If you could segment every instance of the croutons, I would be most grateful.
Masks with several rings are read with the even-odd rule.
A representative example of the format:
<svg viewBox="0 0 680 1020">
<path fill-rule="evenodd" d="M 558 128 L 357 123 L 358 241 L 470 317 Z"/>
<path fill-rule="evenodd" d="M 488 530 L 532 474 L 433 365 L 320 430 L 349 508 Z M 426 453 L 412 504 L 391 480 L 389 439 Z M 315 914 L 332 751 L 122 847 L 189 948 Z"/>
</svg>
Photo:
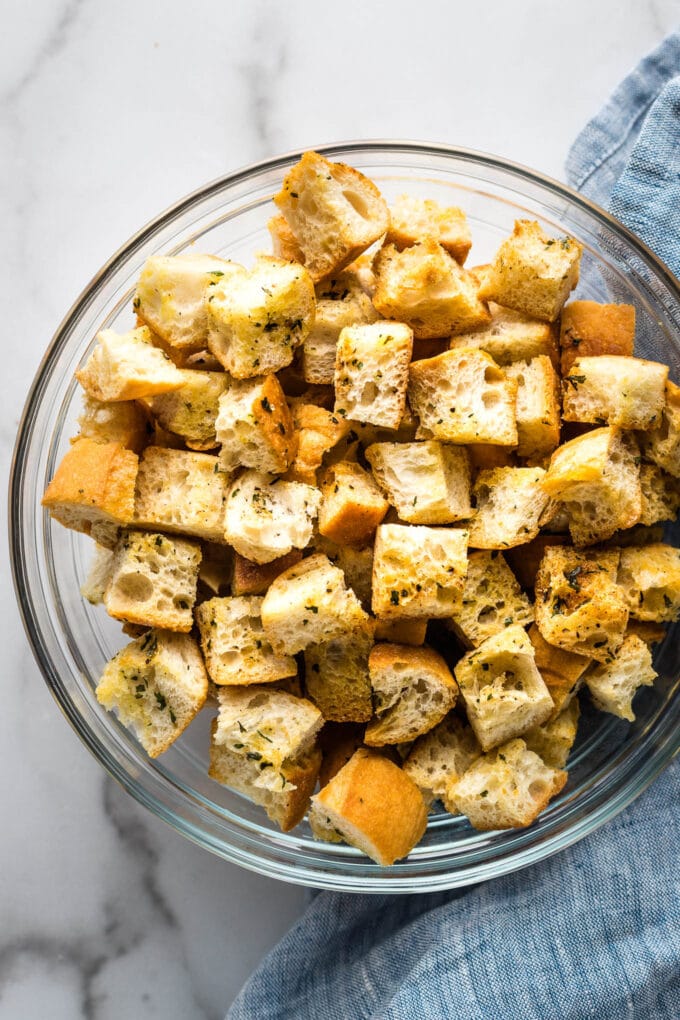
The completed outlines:
<svg viewBox="0 0 680 1020">
<path fill-rule="evenodd" d="M 370 474 L 358 464 L 349 462 L 340 462 L 327 469 L 320 483 L 322 498 L 319 508 L 318 525 L 320 534 L 341 545 L 363 546 L 371 539 L 388 510 L 389 504 Z"/>
<path fill-rule="evenodd" d="M 467 573 L 460 603 L 446 623 L 461 639 L 468 648 L 478 646 L 486 639 L 513 624 L 527 625 L 533 621 L 533 608 L 528 598 L 521 590 L 513 573 L 500 553 L 480 551 L 469 553 Z"/>
<path fill-rule="evenodd" d="M 486 328 L 452 337 L 450 343 L 450 348 L 475 347 L 487 352 L 498 365 L 507 366 L 516 361 L 529 361 L 537 357 L 547 356 L 556 369 L 559 363 L 557 339 L 554 325 L 528 317 L 520 312 L 489 302 L 491 321 Z"/>
<path fill-rule="evenodd" d="M 434 728 L 417 739 L 411 748 L 404 762 L 403 770 L 418 785 L 425 800 L 429 804 L 434 800 L 443 798 L 450 783 L 461 777 L 481 754 L 481 749 L 472 729 L 456 713 L 451 712 Z"/>
<path fill-rule="evenodd" d="M 286 471 L 294 455 L 296 445 L 292 417 L 284 394 L 276 375 L 271 375 L 245 380 L 231 380 L 219 400 L 219 411 L 215 424 L 216 439 L 220 446 L 220 469 L 230 473 L 240 466 L 254 468 L 261 472 L 282 473 Z"/>
<path fill-rule="evenodd" d="M 340 722 L 367 722 L 372 716 L 372 693 L 368 666 L 369 654 L 373 644 L 373 625 L 368 623 L 322 644 L 310 645 L 304 650 L 306 695 L 318 706 L 325 720 Z"/>
<path fill-rule="evenodd" d="M 507 366 L 505 371 L 508 378 L 517 382 L 516 412 L 518 436 L 517 454 L 521 457 L 537 459 L 553 452 L 560 440 L 560 414 L 559 379 L 548 356 L 540 356 L 528 361 L 517 361 Z"/>
<path fill-rule="evenodd" d="M 390 207 L 390 222 L 385 241 L 400 250 L 429 239 L 435 239 L 461 266 L 465 261 L 472 245 L 471 234 L 465 213 L 460 208 L 453 206 L 444 207 L 433 201 L 404 194 L 399 196 Z"/>
<path fill-rule="evenodd" d="M 181 533 L 224 544 L 224 507 L 226 495 L 226 476 L 219 471 L 218 458 L 207 454 L 150 446 L 145 449 L 140 460 L 136 489 L 134 521 L 139 527 Z"/>
<path fill-rule="evenodd" d="M 645 456 L 674 477 L 680 478 L 680 388 L 669 381 L 666 385 L 666 400 L 658 428 L 638 434 L 641 449 Z"/>
<path fill-rule="evenodd" d="M 295 237 L 284 216 L 278 214 L 269 219 L 267 226 L 272 242 L 272 251 L 275 256 L 288 261 L 297 262 L 304 265 L 305 259 L 304 254 L 297 243 Z"/>
<path fill-rule="evenodd" d="M 344 418 L 314 404 L 294 402 L 292 408 L 293 423 L 297 439 L 297 451 L 286 475 L 287 480 L 304 482 L 312 485 L 316 483 L 316 473 L 322 462 L 324 455 L 349 433 L 350 425 Z"/>
<path fill-rule="evenodd" d="M 80 588 L 81 595 L 92 605 L 98 605 L 103 603 L 104 594 L 109 580 L 114 551 L 96 543 L 86 578 Z"/>
<path fill-rule="evenodd" d="M 372 611 L 378 618 L 421 617 L 446 618 L 454 612 L 461 599 L 467 567 L 468 532 L 464 529 L 440 528 L 408 525 L 382 524 L 377 531 L 374 552 L 372 594 Z"/>
<path fill-rule="evenodd" d="M 632 546 L 621 550 L 617 580 L 632 618 L 643 621 L 672 622 L 680 616 L 680 550 L 662 543 L 655 543 L 643 546 Z"/>
<path fill-rule="evenodd" d="M 405 413 L 408 371 L 412 350 L 412 330 L 401 322 L 378 322 L 344 328 L 340 333 L 336 354 L 335 377 L 335 415 L 345 418 L 396 429 Z"/>
<path fill-rule="evenodd" d="M 242 556 L 261 564 L 268 563 L 285 555 L 295 548 L 302 549 L 310 542 L 321 495 L 318 489 L 298 482 L 287 482 L 264 473 L 246 470 L 233 482 L 227 493 L 224 523 L 224 538 Z"/>
<path fill-rule="evenodd" d="M 367 726 L 364 739 L 367 746 L 380 746 L 411 741 L 430 730 L 441 721 L 454 705 L 458 691 L 457 685 L 444 659 L 430 648 L 381 643 L 374 646 L 369 657 L 369 669 L 375 715 L 375 719 Z"/>
<path fill-rule="evenodd" d="M 115 442 L 139 454 L 148 441 L 150 433 L 150 427 L 147 415 L 142 407 L 134 401 L 104 402 L 96 399 L 85 393 L 83 397 L 83 410 L 78 418 L 79 434 L 72 442 L 80 438 L 88 438 L 100 443 Z"/>
<path fill-rule="evenodd" d="M 626 429 L 649 430 L 660 418 L 665 402 L 665 386 L 668 375 L 668 366 L 659 363 L 636 358 L 611 355 L 601 355 L 594 357 L 578 357 L 573 361 L 569 373 L 564 376 L 563 416 L 566 421 L 589 422 L 619 426 Z"/>
<path fill-rule="evenodd" d="M 370 299 L 359 283 L 355 275 L 349 272 L 340 272 L 316 285 L 316 313 L 314 327 L 304 342 L 302 352 L 302 368 L 304 379 L 311 384 L 333 384 L 335 375 L 336 350 L 339 337 L 343 328 L 376 321 L 379 317 Z"/>
<path fill-rule="evenodd" d="M 97 333 L 97 343 L 84 366 L 76 372 L 76 378 L 90 396 L 100 401 L 126 401 L 178 389 L 182 384 L 182 375 L 165 353 L 153 345 L 150 331 L 145 327 L 141 327 L 120 335 L 109 329 Z"/>
<path fill-rule="evenodd" d="M 592 662 L 591 657 L 560 648 L 545 640 L 535 623 L 528 629 L 528 635 L 534 647 L 536 665 L 549 691 L 555 706 L 550 718 L 554 719 L 571 703 L 581 686 L 583 675 Z"/>
<path fill-rule="evenodd" d="M 617 652 L 609 662 L 594 666 L 586 673 L 585 680 L 595 706 L 601 710 L 632 722 L 635 718 L 632 706 L 634 695 L 641 686 L 652 686 L 657 675 L 652 665 L 652 656 L 649 648 L 643 640 L 634 634 L 628 634 Z"/>
<path fill-rule="evenodd" d="M 211 599 L 200 604 L 196 610 L 196 622 L 199 629 L 202 648 L 208 673 L 214 684 L 234 686 L 269 683 L 297 675 L 297 664 L 291 656 L 275 654 L 263 629 L 261 618 L 262 597 L 225 597 Z"/>
<path fill-rule="evenodd" d="M 640 468 L 641 504 L 640 524 L 650 526 L 662 521 L 674 520 L 680 508 L 680 481 L 665 472 L 657 464 L 641 463 Z"/>
<path fill-rule="evenodd" d="M 546 472 L 541 468 L 523 468 L 507 467 L 480 471 L 473 488 L 476 510 L 469 524 L 470 544 L 473 548 L 490 549 L 505 549 L 531 541 L 538 535 L 542 520 L 549 503 L 549 498 L 541 486 Z"/>
<path fill-rule="evenodd" d="M 463 449 L 433 441 L 408 443 L 375 443 L 364 451 L 377 481 L 398 513 L 400 519 L 408 523 L 433 525 L 450 523 L 470 517 L 472 513 L 470 501 L 470 472 L 467 452 Z"/>
<path fill-rule="evenodd" d="M 252 561 L 235 552 L 233 556 L 233 571 L 231 579 L 232 594 L 236 596 L 251 595 L 263 595 L 276 577 L 285 570 L 298 563 L 302 558 L 302 550 L 294 549 L 283 556 L 264 564 L 259 564 Z"/>
<path fill-rule="evenodd" d="M 552 768 L 561 769 L 565 767 L 572 747 L 576 737 L 580 712 L 579 700 L 575 698 L 569 702 L 568 706 L 559 713 L 540 726 L 532 728 L 523 735 L 527 748 L 539 756 L 545 764 Z"/>
<path fill-rule="evenodd" d="M 591 301 L 573 301 L 562 309 L 560 325 L 561 371 L 563 376 L 569 375 L 573 362 L 578 358 L 605 355 L 632 356 L 634 351 L 635 325 L 635 306 L 624 304 L 601 304 Z"/>
<path fill-rule="evenodd" d="M 182 385 L 174 391 L 149 398 L 147 403 L 156 421 L 166 430 L 182 438 L 191 449 L 200 450 L 209 450 L 217 445 L 215 426 L 220 398 L 229 383 L 227 373 L 182 369 L 180 373 L 182 378 Z"/>
</svg>

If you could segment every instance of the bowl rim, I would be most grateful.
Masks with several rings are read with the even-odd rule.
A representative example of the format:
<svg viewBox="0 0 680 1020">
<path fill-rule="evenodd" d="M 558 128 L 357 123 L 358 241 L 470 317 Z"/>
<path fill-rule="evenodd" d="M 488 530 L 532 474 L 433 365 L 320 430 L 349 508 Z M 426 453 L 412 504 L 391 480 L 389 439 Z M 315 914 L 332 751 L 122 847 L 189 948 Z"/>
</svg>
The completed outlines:
<svg viewBox="0 0 680 1020">
<path fill-rule="evenodd" d="M 535 847 L 521 848 L 498 860 L 485 861 L 462 873 L 454 871 L 420 876 L 408 875 L 389 877 L 390 869 L 385 869 L 375 880 L 350 874 L 331 875 L 278 861 L 274 869 L 268 857 L 262 859 L 245 848 L 232 846 L 192 824 L 138 784 L 111 754 L 106 752 L 61 684 L 42 640 L 24 572 L 23 543 L 20 519 L 24 456 L 30 431 L 29 426 L 46 384 L 52 363 L 68 341 L 71 325 L 87 309 L 101 287 L 123 266 L 129 255 L 167 223 L 219 192 L 265 173 L 291 166 L 310 146 L 251 163 L 204 184 L 161 211 L 124 242 L 89 280 L 60 322 L 38 366 L 20 417 L 11 463 L 8 496 L 8 530 L 12 579 L 22 622 L 32 652 L 50 692 L 73 729 L 107 773 L 142 805 L 190 840 L 232 862 L 269 877 L 304 886 L 367 893 L 413 893 L 456 888 L 516 871 L 565 849 L 616 816 L 651 784 L 680 749 L 680 732 L 672 748 L 673 733 L 664 734 L 639 770 L 591 814 L 583 817 Z M 654 269 L 680 306 L 680 282 L 649 246 L 606 210 L 568 185 L 517 162 L 474 149 L 424 141 L 393 139 L 367 139 L 325 143 L 311 148 L 327 157 L 390 153 L 451 157 L 501 171 L 510 171 L 568 200 L 614 231 Z"/>
</svg>

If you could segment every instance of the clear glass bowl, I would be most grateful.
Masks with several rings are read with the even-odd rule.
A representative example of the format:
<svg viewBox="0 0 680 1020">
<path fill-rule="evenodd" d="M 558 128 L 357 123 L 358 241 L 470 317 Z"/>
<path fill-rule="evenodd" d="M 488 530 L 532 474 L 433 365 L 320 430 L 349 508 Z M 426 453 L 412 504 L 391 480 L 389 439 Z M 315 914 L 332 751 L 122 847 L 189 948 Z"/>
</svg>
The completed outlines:
<svg viewBox="0 0 680 1020">
<path fill-rule="evenodd" d="M 187 837 L 223 857 L 264 874 L 304 885 L 360 892 L 411 892 L 447 889 L 495 877 L 545 858 L 588 834 L 624 808 L 653 780 L 680 747 L 680 699 L 675 697 L 680 669 L 676 626 L 655 653 L 658 681 L 635 697 L 636 722 L 629 724 L 589 710 L 586 697 L 579 738 L 570 761 L 568 785 L 530 829 L 489 833 L 474 832 L 464 819 L 433 813 L 425 837 L 407 859 L 386 870 L 379 867 L 350 847 L 314 842 L 306 821 L 290 834 L 279 833 L 260 809 L 209 779 L 206 772 L 210 710 L 205 710 L 175 745 L 157 761 L 150 761 L 132 736 L 98 705 L 92 691 L 105 661 L 126 642 L 118 625 L 79 596 L 91 553 L 90 541 L 53 523 L 40 506 L 41 494 L 75 433 L 80 397 L 73 374 L 92 348 L 96 331 L 107 326 L 126 331 L 133 323 L 131 300 L 135 280 L 147 256 L 182 252 L 192 247 L 248 263 L 256 251 L 268 249 L 267 221 L 274 211 L 270 201 L 288 168 L 300 157 L 296 153 L 258 164 L 203 187 L 145 226 L 94 277 L 60 326 L 44 358 L 28 399 L 17 438 L 10 493 L 10 537 L 15 586 L 29 639 L 48 686 L 77 733 L 109 773 L 139 801 Z M 331 158 L 351 163 L 375 180 L 388 200 L 404 192 L 463 206 L 470 218 L 474 243 L 469 265 L 486 262 L 518 217 L 536 218 L 550 231 L 575 235 L 585 247 L 579 296 L 633 303 L 638 315 L 638 354 L 667 362 L 676 381 L 680 376 L 680 294 L 677 281 L 646 247 L 607 214 L 566 187 L 519 166 L 473 152 L 407 142 L 345 143 L 322 150 Z M 678 544 L 672 528 L 667 539 Z"/>
</svg>

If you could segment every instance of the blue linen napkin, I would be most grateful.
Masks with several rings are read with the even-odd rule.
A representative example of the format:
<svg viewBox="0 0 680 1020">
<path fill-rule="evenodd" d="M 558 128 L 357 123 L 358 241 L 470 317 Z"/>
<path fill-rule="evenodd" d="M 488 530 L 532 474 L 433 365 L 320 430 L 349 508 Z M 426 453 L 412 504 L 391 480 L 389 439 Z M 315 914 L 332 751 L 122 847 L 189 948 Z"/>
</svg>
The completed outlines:
<svg viewBox="0 0 680 1020">
<path fill-rule="evenodd" d="M 529 869 L 464 890 L 427 895 L 392 897 L 322 893 L 315 897 L 306 912 L 252 976 L 230 1009 L 229 1020 L 449 1020 L 585 1020 L 679 1020 L 680 1010 L 680 761 L 676 760 L 646 793 L 613 821 L 577 845 Z M 566 164 L 569 182 L 625 222 L 680 276 L 680 34 L 674 34 L 638 66 L 574 143 Z"/>
</svg>

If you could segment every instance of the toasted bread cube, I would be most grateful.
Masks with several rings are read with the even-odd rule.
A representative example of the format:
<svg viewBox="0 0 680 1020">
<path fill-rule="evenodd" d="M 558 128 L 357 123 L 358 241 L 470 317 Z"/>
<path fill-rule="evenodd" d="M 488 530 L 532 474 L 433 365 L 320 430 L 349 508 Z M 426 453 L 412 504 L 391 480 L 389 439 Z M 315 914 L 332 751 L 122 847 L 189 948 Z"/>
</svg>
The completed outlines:
<svg viewBox="0 0 680 1020">
<path fill-rule="evenodd" d="M 319 785 L 322 789 L 340 770 L 351 758 L 357 749 L 362 746 L 363 740 L 364 726 L 358 723 L 346 723 L 326 722 L 319 735 L 319 746 L 322 752 L 322 764 L 319 776 Z M 336 841 L 341 841 L 339 836 Z"/>
<path fill-rule="evenodd" d="M 156 421 L 166 430 L 182 438 L 191 449 L 200 450 L 209 450 L 217 445 L 215 426 L 220 398 L 230 382 L 226 373 L 198 370 L 181 369 L 182 384 L 177 390 L 150 398 L 147 403 Z"/>
<path fill-rule="evenodd" d="M 518 438 L 515 416 L 517 384 L 483 351 L 466 348 L 459 350 L 450 350 L 436 357 L 415 362 L 410 367 L 408 393 L 409 402 L 421 425 L 417 438 L 432 438 L 459 444 L 478 443 L 513 446 L 517 444 Z"/>
<path fill-rule="evenodd" d="M 140 460 L 136 491 L 134 521 L 139 527 L 187 534 L 218 543 L 225 543 L 224 528 L 224 513 L 226 494 L 226 476 L 219 471 L 218 458 L 207 454 L 155 447 L 150 446 L 144 451 Z"/>
<path fill-rule="evenodd" d="M 640 468 L 641 502 L 640 524 L 650 526 L 662 521 L 674 520 L 680 509 L 680 481 L 665 472 L 655 464 L 641 463 Z"/>
<path fill-rule="evenodd" d="M 450 341 L 450 348 L 473 347 L 486 351 L 500 366 L 507 366 L 517 361 L 529 361 L 537 357 L 547 356 L 556 369 L 559 363 L 558 346 L 555 327 L 548 323 L 528 317 L 520 312 L 502 306 L 493 302 L 488 303 L 492 321 L 485 329 L 452 337 Z"/>
<path fill-rule="evenodd" d="M 312 800 L 310 824 L 318 835 L 326 829 L 335 829 L 341 839 L 364 852 L 381 866 L 388 866 L 407 855 L 424 834 L 427 823 L 427 812 L 420 790 L 401 768 L 379 753 L 359 748 L 349 761 Z"/>
<path fill-rule="evenodd" d="M 370 474 L 356 463 L 341 462 L 327 469 L 320 484 L 322 499 L 319 509 L 318 522 L 319 533 L 340 545 L 364 546 L 371 538 L 388 511 L 389 504 Z"/>
<path fill-rule="evenodd" d="M 316 152 L 305 152 L 298 163 L 286 174 L 281 191 L 274 197 L 274 201 L 285 218 L 304 257 L 304 263 L 315 282 L 347 266 L 386 232 L 389 222 L 388 209 L 376 186 L 357 170 L 344 164 L 331 162 Z"/>
<path fill-rule="evenodd" d="M 84 366 L 74 374 L 89 396 L 105 402 L 126 401 L 178 389 L 182 384 L 182 376 L 165 352 L 154 346 L 148 328 L 142 327 L 120 335 L 109 329 L 103 330 L 97 334 L 97 343 Z"/>
<path fill-rule="evenodd" d="M 587 545 L 609 538 L 618 530 L 630 527 L 639 521 L 641 512 L 640 459 L 634 437 L 614 427 L 607 427 L 590 431 L 560 446 L 552 456 L 548 471 L 542 482 L 544 490 L 553 498 L 563 503 L 568 514 L 571 537 L 576 545 Z"/>
<path fill-rule="evenodd" d="M 446 623 L 457 635 L 468 648 L 475 648 L 488 638 L 513 624 L 529 625 L 534 619 L 533 607 L 527 596 L 522 592 L 513 573 L 500 553 L 480 551 L 469 553 L 467 574 L 460 604 Z"/>
<path fill-rule="evenodd" d="M 335 375 L 336 349 L 342 328 L 375 322 L 379 317 L 369 298 L 352 272 L 344 271 L 333 275 L 316 286 L 316 315 L 313 329 L 304 342 L 302 353 L 302 366 L 304 379 L 311 384 L 333 384 Z"/>
<path fill-rule="evenodd" d="M 478 648 L 467 653 L 455 666 L 455 676 L 465 703 L 469 721 L 484 751 L 522 734 L 535 725 L 540 725 L 551 715 L 554 705 L 549 692 L 535 664 L 534 648 L 521 624 L 512 624 L 481 643 Z"/>
<path fill-rule="evenodd" d="M 609 355 L 592 357 L 577 357 L 572 364 L 569 374 L 564 376 L 563 413 L 564 420 L 614 425 L 629 429 L 649 430 L 660 420 L 665 403 L 665 386 L 669 371 L 666 365 L 637 358 Z"/>
<path fill-rule="evenodd" d="M 259 684 L 274 682 L 297 674 L 297 664 L 291 656 L 275 654 L 263 629 L 261 618 L 262 597 L 217 597 L 202 603 L 196 609 L 196 622 L 199 629 L 202 648 L 208 674 L 215 684 L 233 686 Z"/>
<path fill-rule="evenodd" d="M 281 572 L 300 562 L 303 553 L 298 549 L 292 549 L 290 552 L 268 563 L 260 564 L 246 558 L 235 551 L 234 555 L 232 580 L 232 594 L 236 596 L 251 595 L 264 595 L 270 585 Z"/>
<path fill-rule="evenodd" d="M 531 825 L 552 799 L 564 786 L 568 777 L 566 771 L 550 768 L 533 752 L 528 749 L 523 739 L 514 739 L 476 760 L 460 779 L 453 780 L 448 786 L 445 801 L 446 810 L 465 814 L 475 829 L 485 831 L 525 827 Z"/>
<path fill-rule="evenodd" d="M 468 444 L 466 448 L 471 468 L 472 476 L 476 477 L 481 470 L 491 469 L 501 467 L 508 467 L 517 466 L 517 458 L 513 449 L 483 443 L 481 444 Z"/>
<path fill-rule="evenodd" d="M 398 617 L 418 617 L 447 618 L 454 612 L 461 599 L 467 568 L 468 531 L 462 529 L 442 528 L 409 525 L 383 524 L 377 530 L 374 552 L 372 591 L 372 610 L 376 616 L 387 619 Z"/>
<path fill-rule="evenodd" d="M 275 256 L 289 262 L 297 262 L 304 265 L 305 259 L 304 254 L 295 240 L 295 236 L 284 216 L 279 214 L 269 219 L 267 226 L 272 242 L 272 251 Z"/>
<path fill-rule="evenodd" d="M 335 414 L 345 418 L 392 428 L 398 427 L 405 413 L 408 371 L 412 350 L 412 330 L 401 322 L 378 322 L 343 328 L 337 344 L 335 374 Z"/>
<path fill-rule="evenodd" d="M 648 545 L 627 547 L 621 550 L 617 580 L 633 619 L 657 622 L 673 622 L 680 614 L 680 551 L 661 542 Z"/>
<path fill-rule="evenodd" d="M 516 412 L 518 436 L 517 455 L 527 458 L 540 458 L 554 451 L 560 440 L 560 413 L 559 380 L 550 360 L 546 355 L 527 361 L 518 361 L 506 366 L 507 377 L 517 382 Z"/>
<path fill-rule="evenodd" d="M 400 250 L 429 239 L 435 239 L 460 265 L 464 264 L 472 244 L 472 239 L 466 216 L 463 210 L 454 206 L 442 206 L 433 200 L 417 198 L 404 194 L 399 196 L 390 207 L 390 222 L 385 241 Z"/>
<path fill-rule="evenodd" d="M 80 438 L 88 438 L 100 443 L 115 442 L 139 454 L 149 440 L 150 428 L 147 415 L 142 407 L 134 401 L 124 401 L 109 403 L 100 401 L 84 393 L 83 398 L 83 409 L 78 419 L 80 430 L 79 434 L 72 442 Z"/>
<path fill-rule="evenodd" d="M 173 539 L 161 534 L 127 529 L 121 536 L 115 549 L 108 582 L 103 599 L 107 612 L 116 619 L 144 626 L 189 633 L 193 625 L 193 607 L 195 601 L 201 553 L 200 544 L 180 539 Z"/>
<path fill-rule="evenodd" d="M 551 695 L 555 706 L 550 719 L 554 719 L 570 705 L 581 687 L 585 672 L 592 662 L 592 658 L 560 648 L 546 641 L 534 622 L 528 630 L 529 637 L 534 647 L 536 665 Z"/>
<path fill-rule="evenodd" d="M 431 804 L 434 800 L 443 798 L 450 783 L 454 780 L 460 778 L 481 754 L 481 749 L 472 729 L 467 725 L 454 713 L 449 713 L 442 722 L 414 742 L 404 762 L 403 770 L 418 786 L 427 804 Z"/>
<path fill-rule="evenodd" d="M 372 692 L 368 666 L 369 654 L 373 644 L 373 624 L 368 622 L 362 627 L 339 636 L 329 642 L 309 646 L 304 650 L 305 668 L 305 685 L 307 696 L 317 705 L 325 720 L 340 722 L 367 722 L 372 716 Z"/>
<path fill-rule="evenodd" d="M 680 388 L 669 381 L 666 385 L 666 401 L 659 427 L 639 435 L 640 446 L 645 456 L 674 477 L 680 479 Z"/>
<path fill-rule="evenodd" d="M 547 533 L 543 531 L 534 539 L 525 545 L 514 547 L 505 551 L 504 556 L 522 588 L 531 591 L 534 587 L 536 574 L 547 545 L 570 545 L 568 535 L 559 533 Z M 549 524 L 552 528 L 553 521 Z"/>
<path fill-rule="evenodd" d="M 317 553 L 285 571 L 273 582 L 264 597 L 261 613 L 264 629 L 276 651 L 292 655 L 312 645 L 323 644 L 340 637 L 355 628 L 359 629 L 366 626 L 368 618 L 353 591 L 347 588 L 342 571 L 331 563 L 325 555 Z"/>
<path fill-rule="evenodd" d="M 375 634 L 375 640 L 417 647 L 424 644 L 427 630 L 427 619 L 423 618 L 406 619 L 402 618 L 395 618 L 386 620 L 376 619 Z"/>
<path fill-rule="evenodd" d="M 430 648 L 381 643 L 375 645 L 371 651 L 368 662 L 375 714 L 375 719 L 367 726 L 364 739 L 367 746 L 380 746 L 411 741 L 427 732 L 439 723 L 454 705 L 458 692 L 457 685 L 444 659 Z"/>
<path fill-rule="evenodd" d="M 234 551 L 227 546 L 211 542 L 202 542 L 202 557 L 199 569 L 199 583 L 205 586 L 208 591 L 216 595 L 225 592 L 227 588 L 231 586 L 234 572 Z"/>
<path fill-rule="evenodd" d="M 527 748 L 539 756 L 545 764 L 552 768 L 561 769 L 565 767 L 572 747 L 575 741 L 580 713 L 579 699 L 575 698 L 560 713 L 550 718 L 547 722 L 528 731 L 522 736 Z"/>
<path fill-rule="evenodd" d="M 450 523 L 470 517 L 472 513 L 470 501 L 470 471 L 466 450 L 432 441 L 409 443 L 375 443 L 366 448 L 365 454 L 376 479 L 397 511 L 400 519 L 408 523 L 433 525 Z"/>
<path fill-rule="evenodd" d="M 577 358 L 606 355 L 632 356 L 634 351 L 635 325 L 635 306 L 624 304 L 601 304 L 591 301 L 572 301 L 562 309 L 560 325 L 561 372 L 564 377 L 569 374 L 573 363 Z"/>
<path fill-rule="evenodd" d="M 373 543 L 362 548 L 350 546 L 338 546 L 319 535 L 316 545 L 316 551 L 325 553 L 331 562 L 342 570 L 347 584 L 354 592 L 365 610 L 370 612 L 371 604 L 373 558 L 374 547 Z"/>
<path fill-rule="evenodd" d="M 97 699 L 107 710 L 116 712 L 122 725 L 133 731 L 149 756 L 155 758 L 166 750 L 182 733 L 204 705 L 208 690 L 208 679 L 198 647 L 190 636 L 162 630 L 150 630 L 124 648 L 107 663 L 95 691 Z"/>
<path fill-rule="evenodd" d="M 115 550 L 96 544 L 90 564 L 87 577 L 79 589 L 81 594 L 91 605 L 98 605 L 103 603 L 104 594 L 109 580 Z"/>
<path fill-rule="evenodd" d="M 292 405 L 292 414 L 295 433 L 297 437 L 297 447 L 294 458 L 286 475 L 287 480 L 303 482 L 312 485 L 316 483 L 316 472 L 321 465 L 324 455 L 343 439 L 350 430 L 350 426 L 345 419 L 321 407 L 308 403 L 294 401 Z"/>
<path fill-rule="evenodd" d="M 275 374 L 253 379 L 231 381 L 219 400 L 219 411 L 215 425 L 217 440 L 221 446 L 219 457 L 221 470 L 232 473 L 238 466 L 253 468 L 261 472 L 282 473 L 287 469 L 294 455 L 296 443 L 292 417 L 283 391 Z"/>
<path fill-rule="evenodd" d="M 118 527 L 129 524 L 133 517 L 135 485 L 138 469 L 138 456 L 117 442 L 101 443 L 89 438 L 78 438 L 69 448 L 60 463 L 42 499 L 42 505 L 48 509 L 51 517 L 70 529 L 90 535 L 109 548 L 116 544 Z"/>
<path fill-rule="evenodd" d="M 490 300 L 523 313 L 528 316 L 548 322 L 555 322 L 570 293 L 578 282 L 582 246 L 572 237 L 549 238 L 536 221 L 517 220 L 511 236 L 502 243 L 492 263 L 485 274 L 479 292 L 481 300 Z"/>
<path fill-rule="evenodd" d="M 435 239 L 427 239 L 401 251 L 391 244 L 386 245 L 377 253 L 374 263 L 376 286 L 373 298 L 373 305 L 383 317 L 408 323 L 417 339 L 446 338 L 452 334 L 468 332 L 486 326 L 490 321 L 490 315 L 486 305 L 478 299 L 476 281 Z"/>
<path fill-rule="evenodd" d="M 631 705 L 635 694 L 641 686 L 651 686 L 658 675 L 652 665 L 652 658 L 649 646 L 639 637 L 632 633 L 626 635 L 621 646 L 613 658 L 606 663 L 593 666 L 586 674 L 585 680 L 595 707 L 599 709 L 631 722 L 636 719 Z"/>
<path fill-rule="evenodd" d="M 620 554 L 618 550 L 580 551 L 564 546 L 549 546 L 545 551 L 536 578 L 535 619 L 542 637 L 551 645 L 604 662 L 617 651 L 623 640 L 629 613 L 623 591 L 616 582 Z"/>
<path fill-rule="evenodd" d="M 651 621 L 640 621 L 630 619 L 626 632 L 626 636 L 633 633 L 651 647 L 663 641 L 667 635 L 666 629 L 662 624 Z"/>
<path fill-rule="evenodd" d="M 469 524 L 471 547 L 483 549 L 505 549 L 529 542 L 537 536 L 549 504 L 549 498 L 541 486 L 546 474 L 542 468 L 523 468 L 507 467 L 480 471 L 473 488 L 473 493 L 476 503 L 476 511 Z"/>
<path fill-rule="evenodd" d="M 308 273 L 301 265 L 262 255 L 251 270 L 241 270 L 238 275 L 226 276 L 210 289 L 205 299 L 209 324 L 208 343 L 210 351 L 231 375 L 238 379 L 245 379 L 278 371 L 292 362 L 295 348 L 304 342 L 314 323 L 315 303 L 313 283 Z"/>
<path fill-rule="evenodd" d="M 305 484 L 274 479 L 270 474 L 246 470 L 232 484 L 227 495 L 225 521 L 225 540 L 241 555 L 259 564 L 269 563 L 289 553 L 293 549 L 304 549 L 310 541 L 321 497 L 319 490 Z"/>
</svg>

